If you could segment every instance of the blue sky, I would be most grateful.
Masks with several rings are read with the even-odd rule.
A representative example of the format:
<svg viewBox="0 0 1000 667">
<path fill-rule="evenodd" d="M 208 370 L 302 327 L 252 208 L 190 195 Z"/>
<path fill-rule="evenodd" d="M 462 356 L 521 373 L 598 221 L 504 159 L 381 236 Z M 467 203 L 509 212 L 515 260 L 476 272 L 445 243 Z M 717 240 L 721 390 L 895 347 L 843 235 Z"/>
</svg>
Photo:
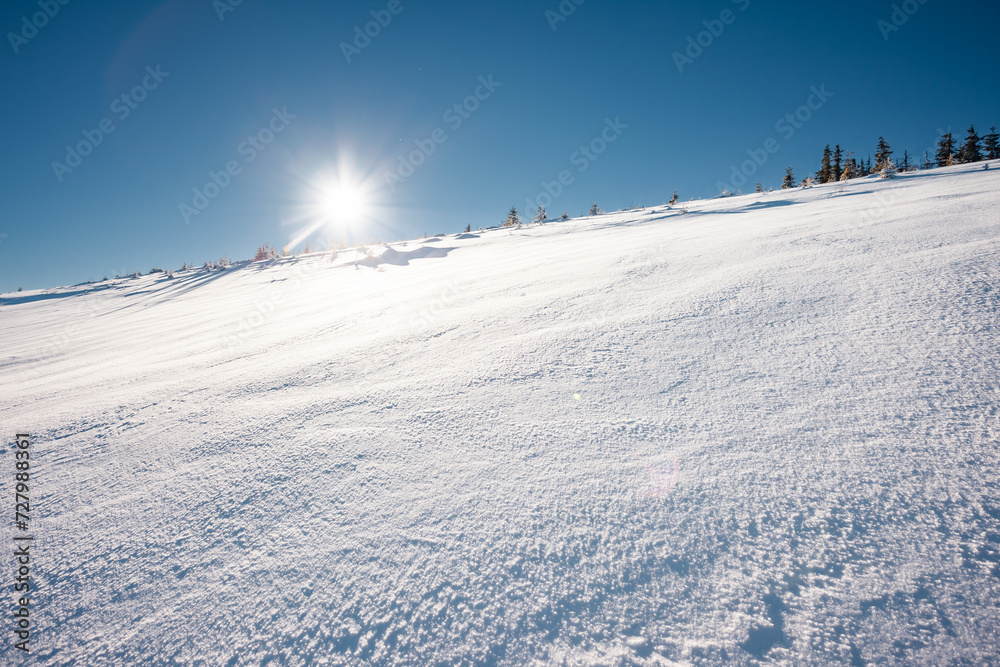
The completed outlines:
<svg viewBox="0 0 1000 667">
<path fill-rule="evenodd" d="M 281 247 L 324 219 L 318 205 L 331 189 L 362 191 L 366 206 L 350 218 L 320 226 L 310 239 L 393 240 L 500 223 L 511 204 L 523 212 L 544 193 L 549 215 L 581 215 L 595 201 L 605 209 L 663 203 L 675 189 L 682 199 L 714 196 L 739 165 L 773 138 L 779 146 L 747 181 L 777 187 L 788 164 L 800 177 L 815 171 L 824 145 L 837 143 L 864 156 L 882 133 L 898 153 L 932 147 L 940 128 L 952 128 L 962 138 L 970 122 L 982 133 L 1000 121 L 998 81 L 1000 8 L 996 3 L 927 1 L 811 3 L 732 0 L 701 2 L 515 0 L 464 2 L 425 0 L 308 2 L 252 0 L 93 1 L 9 0 L 0 9 L 3 103 L 0 239 L 0 291 L 47 287 L 219 258 L 246 259 L 265 241 Z M 777 121 L 811 103 L 809 118 L 791 131 Z"/>
</svg>

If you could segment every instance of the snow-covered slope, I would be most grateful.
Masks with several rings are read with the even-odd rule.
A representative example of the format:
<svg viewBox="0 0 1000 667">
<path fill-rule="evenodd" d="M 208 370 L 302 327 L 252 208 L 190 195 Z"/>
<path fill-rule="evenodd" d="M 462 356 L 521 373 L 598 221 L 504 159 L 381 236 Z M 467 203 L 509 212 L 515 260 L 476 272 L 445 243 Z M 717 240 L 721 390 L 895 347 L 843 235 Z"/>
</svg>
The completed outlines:
<svg viewBox="0 0 1000 667">
<path fill-rule="evenodd" d="M 676 664 L 996 664 L 1000 659 L 1000 475 L 998 469 L 1000 382 L 1000 169 L 965 166 L 877 180 L 729 198 L 408 243 L 356 266 L 352 252 L 246 265 L 223 272 L 192 271 L 0 297 L 4 496 L 12 496 L 12 435 L 29 429 L 36 447 L 36 664 Z"/>
</svg>

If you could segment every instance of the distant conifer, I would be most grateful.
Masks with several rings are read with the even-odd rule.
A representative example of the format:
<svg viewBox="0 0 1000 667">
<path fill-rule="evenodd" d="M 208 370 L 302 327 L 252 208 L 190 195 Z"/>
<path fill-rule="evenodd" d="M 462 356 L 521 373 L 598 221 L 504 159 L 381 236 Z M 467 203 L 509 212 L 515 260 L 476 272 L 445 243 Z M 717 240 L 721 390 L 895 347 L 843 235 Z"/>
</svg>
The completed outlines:
<svg viewBox="0 0 1000 667">
<path fill-rule="evenodd" d="M 882 136 L 880 136 L 875 157 L 875 169 L 880 171 L 889 161 L 893 152 L 889 145 Z M 869 174 L 871 171 L 871 166 L 869 163 Z"/>
<path fill-rule="evenodd" d="M 782 184 L 782 189 L 790 189 L 795 187 L 795 179 L 794 172 L 792 166 L 788 166 Z"/>
<path fill-rule="evenodd" d="M 972 163 L 982 161 L 982 153 L 980 147 L 980 139 L 975 130 L 974 126 L 970 125 L 966 139 L 961 151 L 960 155 L 962 163 Z"/>
<path fill-rule="evenodd" d="M 831 155 L 830 146 L 826 144 L 821 161 L 821 167 L 816 176 L 819 183 L 829 183 L 832 179 L 833 171 L 831 163 Z"/>
<path fill-rule="evenodd" d="M 848 152 L 844 161 L 844 167 L 840 179 L 841 182 L 845 182 L 851 179 L 856 178 L 859 174 L 859 168 L 857 162 L 850 151 Z"/>
<path fill-rule="evenodd" d="M 997 134 L 996 127 L 992 126 L 990 129 L 990 133 L 983 137 L 983 142 L 986 155 L 985 154 L 986 159 L 996 159 L 1000 158 L 1000 135 Z"/>
<path fill-rule="evenodd" d="M 939 138 L 935 159 L 939 168 L 950 164 L 954 155 L 955 146 L 951 131 L 943 135 Z"/>
<path fill-rule="evenodd" d="M 517 210 L 516 207 L 512 206 L 509 212 L 506 220 L 503 226 L 515 226 L 520 225 L 521 219 Z"/>
</svg>

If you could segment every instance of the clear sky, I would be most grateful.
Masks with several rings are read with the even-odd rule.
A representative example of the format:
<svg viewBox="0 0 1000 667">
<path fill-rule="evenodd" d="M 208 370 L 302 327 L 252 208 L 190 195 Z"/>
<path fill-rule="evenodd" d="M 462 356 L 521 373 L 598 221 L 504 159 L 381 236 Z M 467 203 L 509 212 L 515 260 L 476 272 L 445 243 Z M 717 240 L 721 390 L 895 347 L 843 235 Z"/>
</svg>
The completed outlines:
<svg viewBox="0 0 1000 667">
<path fill-rule="evenodd" d="M 823 145 L 838 143 L 864 157 L 882 133 L 899 154 L 930 148 L 942 127 L 963 138 L 970 122 L 982 133 L 1000 121 L 998 2 L 931 1 L 814 3 L 725 0 L 694 2 L 583 0 L 351 0 L 298 2 L 270 0 L 8 0 L 0 6 L 3 158 L 0 176 L 0 291 L 48 287 L 217 259 L 246 259 L 265 241 L 280 248 L 322 222 L 308 239 L 392 240 L 497 224 L 513 204 L 523 213 L 542 195 L 550 216 L 583 214 L 595 200 L 604 210 L 664 203 L 675 189 L 682 199 L 715 196 L 740 165 L 775 140 L 743 190 L 758 180 L 776 189 L 788 164 L 800 178 L 818 169 Z M 320 204 L 335 195 L 341 215 L 330 221 Z"/>
</svg>

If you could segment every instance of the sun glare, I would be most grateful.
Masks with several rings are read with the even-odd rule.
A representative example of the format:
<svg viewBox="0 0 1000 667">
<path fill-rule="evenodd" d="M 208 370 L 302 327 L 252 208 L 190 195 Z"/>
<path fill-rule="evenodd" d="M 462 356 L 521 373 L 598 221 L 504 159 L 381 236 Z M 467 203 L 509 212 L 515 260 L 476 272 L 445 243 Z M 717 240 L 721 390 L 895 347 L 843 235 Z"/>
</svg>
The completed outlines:
<svg viewBox="0 0 1000 667">
<path fill-rule="evenodd" d="M 371 178 L 359 177 L 357 170 L 344 163 L 338 168 L 330 168 L 322 172 L 315 172 L 310 179 L 306 180 L 298 215 L 283 224 L 302 225 L 288 242 L 287 246 L 293 249 L 317 233 L 326 240 L 337 239 L 342 240 L 370 234 L 380 210 L 375 197 L 377 190 Z"/>
<path fill-rule="evenodd" d="M 367 205 L 363 194 L 357 186 L 345 184 L 337 184 L 325 188 L 320 197 L 319 206 L 321 214 L 334 221 L 340 221 L 348 223 L 356 222 L 358 218 L 365 214 Z"/>
</svg>

